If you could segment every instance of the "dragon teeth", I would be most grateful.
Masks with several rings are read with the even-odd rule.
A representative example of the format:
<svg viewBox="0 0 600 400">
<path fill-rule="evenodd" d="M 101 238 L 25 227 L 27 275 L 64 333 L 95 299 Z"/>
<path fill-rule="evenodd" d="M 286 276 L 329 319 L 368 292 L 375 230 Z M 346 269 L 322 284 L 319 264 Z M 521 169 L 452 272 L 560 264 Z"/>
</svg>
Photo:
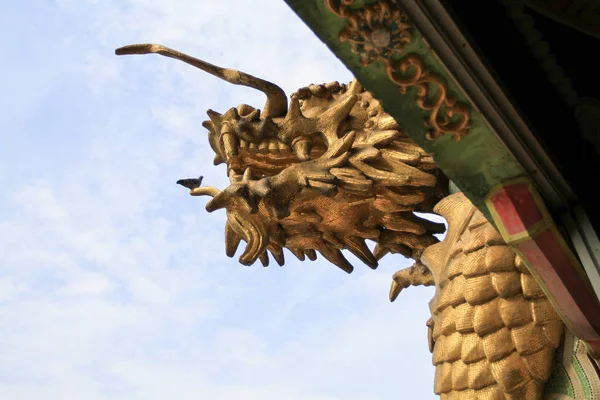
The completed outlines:
<svg viewBox="0 0 600 400">
<path fill-rule="evenodd" d="M 253 175 L 251 170 L 250 167 L 247 167 L 244 172 L 243 174 L 243 178 L 241 178 L 245 181 L 251 180 L 253 179 Z"/>
<path fill-rule="evenodd" d="M 237 140 L 239 143 L 239 149 L 247 151 L 258 152 L 264 154 L 271 154 L 278 155 L 283 153 L 284 154 L 291 152 L 291 148 L 285 144 L 276 139 L 265 141 L 259 143 L 251 142 L 238 138 Z M 237 152 L 233 152 L 230 155 L 228 148 L 231 145 L 236 142 L 228 138 L 229 134 L 223 135 L 223 140 L 226 148 L 226 152 L 228 155 L 237 156 Z M 226 141 L 229 141 L 229 144 L 225 144 Z"/>
<path fill-rule="evenodd" d="M 280 153 L 288 153 L 291 151 L 290 147 L 283 143 L 278 141 L 277 143 Z"/>
<path fill-rule="evenodd" d="M 266 142 L 261 142 L 258 146 L 258 151 L 263 154 L 267 154 L 268 152 L 268 143 Z"/>
<path fill-rule="evenodd" d="M 268 147 L 269 153 L 274 154 L 280 154 L 276 139 L 268 142 Z"/>
</svg>

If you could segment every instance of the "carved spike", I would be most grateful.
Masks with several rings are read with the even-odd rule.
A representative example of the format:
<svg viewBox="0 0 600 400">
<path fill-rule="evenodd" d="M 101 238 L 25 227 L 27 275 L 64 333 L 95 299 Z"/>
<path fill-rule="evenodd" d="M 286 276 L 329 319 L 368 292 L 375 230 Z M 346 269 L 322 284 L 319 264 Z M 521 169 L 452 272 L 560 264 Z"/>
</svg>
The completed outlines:
<svg viewBox="0 0 600 400">
<path fill-rule="evenodd" d="M 346 192 L 350 195 L 357 195 L 361 197 L 361 202 L 363 201 L 367 202 L 376 199 L 371 195 L 373 191 L 373 182 L 368 179 L 354 179 L 347 177 L 338 178 L 340 181 L 339 186 Z"/>
<path fill-rule="evenodd" d="M 231 197 L 231 195 L 225 191 L 221 191 L 211 200 L 206 204 L 205 208 L 208 212 L 212 212 L 222 208 L 225 208 L 229 202 Z"/>
<path fill-rule="evenodd" d="M 236 173 L 234 169 L 230 169 L 229 172 L 229 178 L 231 183 L 239 183 L 241 180 L 242 176 L 237 174 Z"/>
<path fill-rule="evenodd" d="M 260 118 L 260 111 L 259 109 L 255 109 L 245 116 L 243 117 L 247 120 L 254 122 L 259 120 Z M 270 116 L 266 115 L 265 116 L 264 120 L 270 120 L 271 118 Z"/>
<path fill-rule="evenodd" d="M 309 179 L 308 182 L 308 186 L 317 189 L 319 189 L 322 194 L 328 197 L 331 197 L 336 195 L 338 191 L 338 187 L 336 185 L 323 182 L 316 180 Z"/>
<path fill-rule="evenodd" d="M 256 210 L 256 204 L 252 204 L 253 197 L 248 195 L 248 190 L 246 186 L 238 183 L 234 183 L 226 189 L 220 192 L 214 196 L 212 200 L 208 202 L 205 208 L 208 212 L 212 212 L 219 209 L 224 208 L 227 206 L 233 197 L 236 197 L 245 201 L 251 210 Z"/>
<path fill-rule="evenodd" d="M 330 172 L 340 178 L 343 177 L 350 177 L 358 179 L 365 179 L 364 175 L 359 171 L 353 168 L 342 167 L 340 168 L 331 168 Z"/>
<path fill-rule="evenodd" d="M 281 247 L 272 244 L 268 246 L 268 248 L 272 255 L 275 260 L 279 266 L 283 266 L 285 264 L 285 260 L 283 251 Z"/>
<path fill-rule="evenodd" d="M 356 131 L 351 131 L 342 138 L 337 139 L 332 143 L 327 151 L 322 157 L 330 158 L 337 157 L 350 150 L 354 142 L 356 137 Z"/>
<path fill-rule="evenodd" d="M 294 248 L 288 248 L 288 249 L 298 260 L 303 261 L 305 260 L 305 254 L 302 250 Z"/>
<path fill-rule="evenodd" d="M 384 115 L 379 119 L 378 124 L 378 128 L 383 130 L 392 129 L 390 130 L 395 130 L 399 129 L 399 125 L 393 117 L 389 115 Z"/>
<path fill-rule="evenodd" d="M 352 272 L 354 268 L 343 255 L 340 250 L 331 248 L 331 247 L 325 245 L 320 248 L 319 251 L 326 259 L 344 271 L 348 273 Z"/>
<path fill-rule="evenodd" d="M 383 184 L 394 186 L 402 186 L 406 185 L 411 181 L 409 176 L 401 175 L 376 168 L 361 161 L 354 159 L 354 161 L 352 156 L 350 159 L 351 164 L 353 165 L 361 171 L 368 177 Z"/>
<path fill-rule="evenodd" d="M 427 230 L 427 232 L 435 234 L 440 234 L 445 232 L 446 231 L 446 227 L 444 223 L 440 223 L 428 220 L 429 219 L 422 218 L 413 214 L 412 213 L 412 217 Z"/>
<path fill-rule="evenodd" d="M 355 78 L 350 82 L 350 83 L 347 89 L 348 92 L 351 93 L 356 94 L 360 94 L 364 89 L 361 83 Z"/>
<path fill-rule="evenodd" d="M 422 252 L 425 248 L 438 242 L 438 239 L 429 235 L 416 235 L 411 233 L 391 231 L 386 229 L 381 232 L 380 239 L 380 243 L 396 253 L 399 253 L 407 257 L 413 257 L 413 252 Z"/>
<path fill-rule="evenodd" d="M 397 177 L 407 177 L 406 182 L 412 186 L 419 186 L 434 187 L 437 182 L 437 178 L 435 175 L 422 171 L 417 168 L 408 165 L 404 163 L 395 161 L 381 157 L 372 161 L 372 165 L 376 168 L 390 171 L 394 171 L 394 175 Z"/>
<path fill-rule="evenodd" d="M 286 229 L 287 236 L 286 241 L 286 245 L 292 248 L 307 249 L 313 249 L 318 247 L 323 244 L 322 239 L 322 234 L 318 231 L 314 230 L 310 224 L 303 224 L 296 227 L 289 227 L 293 229 Z M 306 250 L 307 253 L 310 250 Z"/>
<path fill-rule="evenodd" d="M 340 250 L 344 248 L 345 243 L 334 234 L 330 232 L 324 232 L 322 235 L 323 239 L 331 248 L 338 249 Z"/>
<path fill-rule="evenodd" d="M 356 161 L 363 161 L 371 159 L 374 159 L 380 156 L 380 151 L 377 149 L 373 147 L 362 147 L 364 148 L 356 149 L 356 150 L 350 159 L 351 164 L 352 163 Z"/>
<path fill-rule="evenodd" d="M 206 186 L 199 186 L 201 187 L 194 188 L 190 190 L 190 195 L 193 196 L 209 196 L 214 197 L 218 195 L 221 191 L 218 189 L 214 187 Z"/>
<path fill-rule="evenodd" d="M 286 120 L 290 119 L 301 118 L 303 117 L 301 110 L 301 106 L 300 105 L 298 96 L 294 95 L 292 95 L 290 101 L 289 108 L 286 116 Z"/>
<path fill-rule="evenodd" d="M 259 255 L 259 258 L 263 266 L 266 267 L 269 265 L 269 260 L 268 253 L 265 251 Z"/>
<path fill-rule="evenodd" d="M 229 120 L 239 120 L 240 118 L 240 116 L 238 110 L 234 107 L 232 107 L 225 112 L 222 117 L 222 120 L 228 121 Z"/>
<path fill-rule="evenodd" d="M 381 153 L 384 158 L 389 160 L 399 162 L 406 163 L 410 165 L 418 165 L 421 159 L 421 154 L 412 154 L 399 151 L 391 149 L 381 149 Z"/>
<path fill-rule="evenodd" d="M 213 122 L 211 121 L 203 121 L 202 124 L 203 127 L 211 132 L 215 133 L 215 126 Z"/>
<path fill-rule="evenodd" d="M 339 102 L 338 104 L 333 105 L 326 111 L 318 117 L 317 127 L 319 131 L 321 131 L 326 138 L 329 144 L 333 143 L 338 138 L 337 131 L 342 121 L 347 118 L 350 112 L 358 100 L 359 96 L 355 94 L 352 94 Z"/>
<path fill-rule="evenodd" d="M 364 240 L 356 237 L 345 237 L 343 240 L 347 248 L 351 252 L 363 262 L 372 269 L 376 269 L 378 265 L 377 260 L 371 252 Z"/>
<path fill-rule="evenodd" d="M 405 138 L 399 138 L 390 143 L 389 149 L 394 149 L 400 151 L 404 153 L 413 154 L 421 154 L 425 155 L 426 154 L 423 149 L 420 148 L 417 144 L 412 141 Z"/>
<path fill-rule="evenodd" d="M 225 159 L 224 161 L 221 156 L 217 154 L 214 158 L 213 161 L 213 165 L 219 165 L 223 163 L 225 163 Z"/>
<path fill-rule="evenodd" d="M 373 131 L 368 134 L 361 142 L 361 144 L 367 144 L 376 147 L 386 146 L 391 142 L 401 133 L 397 130 L 384 130 L 382 131 Z"/>
<path fill-rule="evenodd" d="M 251 167 L 247 167 L 244 171 L 242 180 L 245 181 L 249 181 L 253 179 L 253 174 L 250 168 Z"/>
<path fill-rule="evenodd" d="M 214 125 L 217 131 L 221 130 L 220 129 L 221 124 L 222 120 L 222 114 L 219 113 L 211 109 L 209 109 L 208 111 L 207 109 L 207 114 Z"/>
<path fill-rule="evenodd" d="M 389 298 L 390 302 L 394 302 L 400 293 L 403 289 L 403 287 L 399 285 L 396 281 L 393 280 L 391 284 L 389 295 Z"/>
<path fill-rule="evenodd" d="M 426 232 L 426 228 L 422 225 L 410 219 L 410 217 L 407 217 L 398 213 L 384 215 L 384 223 L 386 228 L 394 231 L 403 232 L 407 232 L 412 233 L 417 235 L 421 235 Z"/>
<path fill-rule="evenodd" d="M 401 204 L 395 202 L 389 198 L 382 196 L 378 195 L 372 203 L 372 208 L 376 209 L 385 214 L 386 213 L 404 212 L 411 211 L 415 208 L 414 207 L 408 206 Z"/>
<path fill-rule="evenodd" d="M 282 228 L 278 225 L 274 225 L 273 227 L 272 225 L 272 232 L 271 230 L 270 240 L 272 244 L 283 248 L 285 245 L 286 241 L 286 237 L 285 233 Z"/>
<path fill-rule="evenodd" d="M 237 107 L 239 115 L 246 117 L 253 113 L 253 112 L 257 111 L 253 106 L 246 104 L 241 104 Z"/>
<path fill-rule="evenodd" d="M 367 226 L 359 225 L 357 225 L 351 229 L 354 235 L 360 238 L 367 239 L 377 240 L 380 234 L 380 230 L 376 228 Z"/>
<path fill-rule="evenodd" d="M 247 244 L 245 249 L 238 261 L 244 265 L 252 265 L 262 253 L 264 253 L 268 244 L 264 239 L 268 234 L 265 226 L 254 224 L 240 218 L 234 214 L 230 214 L 234 217 L 234 222 L 239 225 L 242 231 L 240 233 Z"/>
<path fill-rule="evenodd" d="M 378 261 L 390 252 L 390 249 L 384 246 L 383 246 L 379 243 L 377 243 L 373 253 L 374 256 Z"/>
<path fill-rule="evenodd" d="M 314 261 L 317 259 L 317 255 L 315 251 L 316 250 L 310 249 L 305 249 L 304 252 L 309 259 L 309 260 Z"/>
<path fill-rule="evenodd" d="M 225 228 L 225 235 L 226 255 L 231 258 L 235 255 L 241 239 L 237 233 L 233 228 L 230 223 L 226 223 Z"/>
<path fill-rule="evenodd" d="M 407 194 L 399 194 L 387 188 L 380 188 L 380 192 L 383 197 L 391 199 L 394 202 L 403 205 L 409 206 L 413 206 L 421 203 L 425 201 L 425 194 L 420 192 L 414 192 Z"/>
<path fill-rule="evenodd" d="M 215 130 L 211 130 L 208 134 L 208 139 L 210 147 L 214 151 L 215 155 L 214 164 L 217 165 L 225 161 L 225 158 L 222 146 L 220 142 L 220 133 Z"/>
<path fill-rule="evenodd" d="M 424 236 L 420 237 L 412 234 L 395 232 L 387 230 L 383 230 L 380 235 L 378 245 L 387 250 L 387 252 L 398 253 L 408 258 L 412 257 L 413 253 L 412 246 L 425 247 L 434 243 L 428 243 L 428 237 Z M 421 237 L 426 244 L 420 243 Z"/>
</svg>

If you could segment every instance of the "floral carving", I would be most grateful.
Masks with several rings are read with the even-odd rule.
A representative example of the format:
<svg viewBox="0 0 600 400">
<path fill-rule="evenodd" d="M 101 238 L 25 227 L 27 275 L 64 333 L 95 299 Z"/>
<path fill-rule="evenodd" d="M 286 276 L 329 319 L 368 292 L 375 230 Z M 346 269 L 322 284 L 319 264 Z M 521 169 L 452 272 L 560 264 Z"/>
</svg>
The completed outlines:
<svg viewBox="0 0 600 400">
<path fill-rule="evenodd" d="M 395 53 L 400 54 L 403 50 L 404 45 L 413 41 L 407 16 L 399 9 L 391 3 L 378 2 L 364 8 L 361 13 L 351 12 L 347 15 L 348 26 L 341 32 L 339 37 L 341 41 L 348 41 L 352 46 L 353 51 L 360 56 L 363 65 L 367 65 L 378 59 L 389 58 Z M 344 13 L 345 8 L 340 9 Z"/>
<path fill-rule="evenodd" d="M 400 87 L 401 93 L 406 93 L 411 88 L 416 88 L 417 106 L 429 112 L 424 125 L 428 126 L 427 139 L 434 140 L 445 134 L 451 134 L 454 140 L 459 140 L 468 133 L 470 125 L 470 111 L 468 106 L 459 103 L 448 92 L 448 86 L 444 79 L 427 68 L 421 56 L 415 53 L 404 54 L 405 45 L 413 41 L 412 27 L 405 12 L 400 9 L 395 2 L 388 0 L 380 0 L 360 7 L 356 6 L 356 0 L 325 0 L 329 9 L 349 23 L 339 34 L 339 41 L 349 42 L 353 52 L 359 56 L 362 64 L 365 66 L 382 59 L 389 79 Z"/>
</svg>

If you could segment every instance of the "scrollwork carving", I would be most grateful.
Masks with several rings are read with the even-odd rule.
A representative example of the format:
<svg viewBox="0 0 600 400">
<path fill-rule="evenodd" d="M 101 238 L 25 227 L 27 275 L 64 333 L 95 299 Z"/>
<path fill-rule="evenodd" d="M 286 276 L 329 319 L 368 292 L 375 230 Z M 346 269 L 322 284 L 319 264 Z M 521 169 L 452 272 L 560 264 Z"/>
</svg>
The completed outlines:
<svg viewBox="0 0 600 400">
<path fill-rule="evenodd" d="M 325 0 L 329 10 L 348 21 L 346 26 L 338 35 L 340 41 L 350 43 L 353 52 L 359 56 L 362 64 L 366 66 L 380 60 L 384 63 L 386 72 L 390 80 L 399 87 L 402 93 L 406 93 L 412 88 L 416 88 L 416 102 L 418 107 L 428 112 L 425 123 L 428 128 L 427 136 L 428 140 L 435 140 L 444 134 L 451 134 L 454 140 L 459 140 L 468 133 L 471 121 L 470 110 L 468 106 L 457 101 L 449 92 L 446 80 L 428 68 L 422 57 L 414 52 L 405 54 L 406 45 L 413 42 L 414 35 L 407 15 L 393 1 L 381 0 L 355 9 L 356 0 Z"/>
</svg>

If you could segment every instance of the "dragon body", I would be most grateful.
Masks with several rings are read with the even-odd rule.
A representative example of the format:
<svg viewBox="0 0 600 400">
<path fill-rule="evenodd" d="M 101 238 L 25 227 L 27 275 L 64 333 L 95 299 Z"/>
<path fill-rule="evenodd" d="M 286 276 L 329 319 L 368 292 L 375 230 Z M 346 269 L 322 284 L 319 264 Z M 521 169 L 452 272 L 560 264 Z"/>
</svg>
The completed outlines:
<svg viewBox="0 0 600 400">
<path fill-rule="evenodd" d="M 433 320 L 429 325 L 431 347 L 436 368 L 435 391 L 443 399 L 539 399 L 552 372 L 554 352 L 560 345 L 563 332 L 563 323 L 523 262 L 504 241 L 496 230 L 461 192 L 449 196 L 438 203 L 434 210 L 448 221 L 449 228 L 445 239 L 440 243 L 427 247 L 421 259 L 431 272 L 436 286 L 436 293 L 430 305 Z"/>
<path fill-rule="evenodd" d="M 217 163 L 227 163 L 230 186 L 223 190 L 201 185 L 201 179 L 188 179 L 177 182 L 191 189 L 189 194 L 212 196 L 206 207 L 209 212 L 224 208 L 227 214 L 225 232 L 227 256 L 233 257 L 241 241 L 247 242 L 239 261 L 248 266 L 259 260 L 266 266 L 271 258 L 284 265 L 284 247 L 300 259 L 315 259 L 318 254 L 350 274 L 353 268 L 340 251 L 346 248 L 371 268 L 376 268 L 379 259 L 393 252 L 414 259 L 414 266 L 394 273 L 390 295 L 392 302 L 404 288 L 413 285 L 435 285 L 436 293 L 430 304 L 432 317 L 428 323 L 430 347 L 436 369 L 434 391 L 444 399 L 540 399 L 553 370 L 554 351 L 561 345 L 564 326 L 551 304 L 526 267 L 493 227 L 462 193 L 448 194 L 448 181 L 435 164 L 433 159 L 404 133 L 400 123 L 387 114 L 379 102 L 355 80 L 348 85 L 333 83 L 305 87 L 292 94 L 289 107 L 283 92 L 275 85 L 235 70 L 226 70 L 158 45 L 133 45 L 117 50 L 117 54 L 157 53 L 180 59 L 232 83 L 246 85 L 263 91 L 268 99 L 263 111 L 243 104 L 222 113 L 208 110 L 209 120 L 204 123 Z M 438 213 L 446 219 L 448 226 L 445 239 L 441 242 L 433 235 L 444 232 L 445 226 L 418 216 L 414 213 Z M 373 252 L 366 244 L 366 240 L 377 242 Z"/>
</svg>

